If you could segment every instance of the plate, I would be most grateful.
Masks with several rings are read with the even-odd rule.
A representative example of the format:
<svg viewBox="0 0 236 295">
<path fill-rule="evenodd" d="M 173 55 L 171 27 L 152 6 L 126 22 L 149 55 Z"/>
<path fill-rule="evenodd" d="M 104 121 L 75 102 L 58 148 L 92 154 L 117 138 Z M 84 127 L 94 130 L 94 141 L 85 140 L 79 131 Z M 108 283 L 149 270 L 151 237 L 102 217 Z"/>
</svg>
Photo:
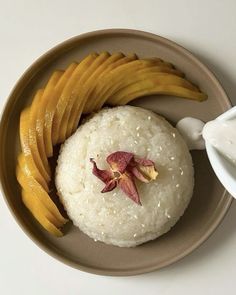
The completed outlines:
<svg viewBox="0 0 236 295">
<path fill-rule="evenodd" d="M 195 170 L 195 185 L 194 194 L 190 204 L 183 216 L 175 226 L 168 233 L 153 241 L 134 248 L 121 248 L 104 244 L 100 242 L 95 242 L 72 225 L 68 225 L 65 236 L 61 238 L 55 238 L 45 232 L 31 216 L 21 201 L 20 189 L 15 176 L 16 158 L 19 151 L 19 136 L 18 132 L 19 116 L 22 109 L 29 104 L 33 94 L 36 90 L 44 85 L 52 71 L 56 69 L 63 69 L 72 61 L 78 61 L 92 51 L 121 51 L 125 53 L 135 52 L 141 57 L 150 57 L 157 56 L 173 63 L 179 69 L 184 72 L 189 79 L 198 85 L 209 97 L 207 101 L 201 103 L 168 96 L 154 96 L 137 99 L 132 104 L 149 109 L 164 116 L 173 123 L 186 116 L 193 116 L 205 121 L 211 120 L 231 107 L 230 102 L 221 86 L 215 77 L 200 61 L 184 48 L 164 38 L 148 33 L 139 31 L 119 29 L 113 29 L 93 32 L 81 35 L 64 42 L 55 47 L 40 58 L 26 71 L 17 83 L 7 101 L 0 123 L 0 138 L 1 142 L 0 159 L 0 176 L 3 194 L 9 207 L 17 221 L 24 231 L 35 243 L 49 254 L 63 262 L 80 270 L 103 275 L 133 275 L 157 270 L 178 260 L 191 252 L 206 240 L 223 219 L 231 203 L 232 199 L 219 182 L 216 177 L 210 165 L 205 151 L 196 151 L 192 152 Z"/>
</svg>

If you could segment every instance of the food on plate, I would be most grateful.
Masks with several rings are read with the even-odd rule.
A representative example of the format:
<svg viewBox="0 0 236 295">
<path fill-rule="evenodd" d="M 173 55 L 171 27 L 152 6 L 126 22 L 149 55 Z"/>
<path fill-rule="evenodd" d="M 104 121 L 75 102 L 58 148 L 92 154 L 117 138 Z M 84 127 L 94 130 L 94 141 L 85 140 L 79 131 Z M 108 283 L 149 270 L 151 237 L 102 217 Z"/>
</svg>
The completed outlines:
<svg viewBox="0 0 236 295">
<path fill-rule="evenodd" d="M 52 95 L 55 90 L 54 90 L 58 82 L 62 76 L 63 75 L 63 71 L 55 71 L 51 76 L 43 92 L 43 94 L 37 107 L 36 128 L 37 137 L 38 141 L 39 148 L 42 154 L 44 152 L 46 157 L 51 157 L 53 153 L 52 147 L 44 137 L 44 130 L 46 127 L 45 121 L 46 115 L 46 108 L 49 102 L 52 98 Z"/>
<path fill-rule="evenodd" d="M 176 129 L 169 124 L 166 120 L 150 111 L 135 107 L 127 106 L 123 106 L 107 109 L 103 109 L 79 127 L 77 131 L 62 144 L 58 162 L 55 180 L 60 199 L 69 217 L 81 230 L 92 238 L 106 243 L 124 247 L 132 247 L 156 238 L 168 231 L 177 221 L 183 213 L 191 198 L 194 184 L 192 160 L 186 144 Z M 128 192 L 118 182 L 128 170 L 129 174 Z M 149 171 L 142 170 L 136 163 L 144 164 L 144 159 L 149 163 Z M 116 177 L 118 185 L 112 186 L 108 182 Z M 130 191 L 130 178 L 138 191 L 133 194 L 128 194 L 134 192 L 133 185 Z M 133 167 L 138 167 L 141 174 L 133 174 Z"/>
<path fill-rule="evenodd" d="M 144 95 L 161 94 L 173 95 L 193 100 L 200 101 L 207 99 L 207 95 L 200 91 L 197 86 L 185 78 L 183 73 L 177 69 L 170 63 L 158 58 L 138 58 L 136 54 L 130 54 L 102 52 L 100 54 L 95 52 L 88 55 L 78 63 L 73 61 L 65 70 L 57 70 L 53 72 L 45 87 L 38 90 L 35 95 L 30 106 L 23 110 L 20 117 L 20 135 L 22 152 L 19 158 L 19 164 L 17 170 L 17 178 L 22 188 L 22 195 L 23 201 L 34 216 L 50 233 L 59 236 L 55 228 L 59 231 L 63 224 L 67 221 L 58 210 L 56 214 L 49 210 L 55 205 L 50 196 L 51 183 L 53 175 L 48 159 L 53 156 L 53 147 L 62 143 L 76 131 L 82 115 L 90 114 L 98 111 L 105 105 L 117 106 L 127 104 L 134 99 Z M 134 147 L 129 152 L 140 158 Z M 51 206 L 45 208 L 45 202 L 50 202 Z M 140 171 L 136 171 L 137 177 Z M 32 193 L 32 200 L 29 199 Z"/>
<path fill-rule="evenodd" d="M 22 199 L 27 208 L 31 211 L 33 215 L 40 223 L 44 228 L 53 234 L 57 236 L 61 236 L 62 232 L 58 229 L 63 226 L 67 221 L 61 214 L 56 206 L 49 196 L 44 188 L 37 181 L 31 173 L 27 166 L 26 157 L 21 153 L 18 158 L 18 164 L 16 173 L 17 179 L 20 184 L 22 188 Z"/>
<path fill-rule="evenodd" d="M 52 128 L 54 128 L 54 134 L 58 134 L 58 129 L 60 128 L 61 114 L 59 106 L 59 102 L 61 103 L 62 98 L 64 98 L 64 93 L 63 91 L 68 82 L 71 78 L 72 75 L 78 64 L 74 62 L 69 65 L 61 76 L 56 84 L 52 89 L 50 95 L 50 97 L 46 105 L 44 117 L 45 117 L 45 126 L 43 135 L 44 137 L 45 142 L 48 147 L 49 153 L 47 154 L 52 156 L 53 147 L 53 143 L 52 138 L 53 140 Z"/>
<path fill-rule="evenodd" d="M 45 89 L 39 89 L 36 93 L 33 99 L 33 101 L 29 111 L 29 117 L 25 118 L 27 119 L 27 124 L 29 124 L 26 129 L 27 130 L 28 128 L 29 136 L 28 134 L 29 141 L 29 145 L 31 153 L 36 165 L 38 167 L 42 174 L 46 174 L 45 179 L 49 181 L 50 179 L 51 171 L 43 144 L 43 150 L 40 150 L 40 140 L 41 140 L 40 136 L 42 136 L 42 133 L 41 133 L 37 135 L 36 127 L 36 123 L 38 114 L 38 108 L 40 104 L 44 90 Z"/>
<path fill-rule="evenodd" d="M 36 164 L 36 162 L 34 158 L 33 159 L 33 155 L 30 144 L 29 143 L 29 115 L 30 110 L 27 108 L 21 112 L 20 119 L 20 139 L 22 151 L 24 155 L 26 164 L 32 175 L 35 178 L 36 182 L 37 180 L 48 193 L 49 190 L 47 180 L 41 173 L 41 172 Z"/>
</svg>

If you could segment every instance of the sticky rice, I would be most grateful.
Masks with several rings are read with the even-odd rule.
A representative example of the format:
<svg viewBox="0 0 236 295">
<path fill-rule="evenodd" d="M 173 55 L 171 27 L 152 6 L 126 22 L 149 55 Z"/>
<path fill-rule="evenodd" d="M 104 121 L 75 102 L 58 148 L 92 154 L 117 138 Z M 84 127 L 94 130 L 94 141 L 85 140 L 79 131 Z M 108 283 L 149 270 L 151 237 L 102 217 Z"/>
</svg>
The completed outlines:
<svg viewBox="0 0 236 295">
<path fill-rule="evenodd" d="M 188 205 L 193 192 L 194 180 L 194 173 L 191 156 L 184 141 L 176 129 L 169 124 L 164 118 L 150 111 L 140 108 L 128 106 L 122 106 L 109 109 L 103 109 L 79 127 L 77 131 L 62 145 L 56 170 L 56 185 L 60 199 L 70 219 L 83 232 L 95 240 L 122 247 L 133 247 L 156 238 L 167 232 L 180 218 Z M 152 160 L 159 174 L 156 180 L 149 183 L 136 182 L 142 205 L 138 205 L 125 195 L 119 188 L 107 193 L 100 193 L 105 184 L 92 174 L 92 165 L 89 159 L 93 157 L 100 169 L 109 169 L 105 158 L 115 151 L 125 151 L 134 153 L 138 157 Z"/>
</svg>

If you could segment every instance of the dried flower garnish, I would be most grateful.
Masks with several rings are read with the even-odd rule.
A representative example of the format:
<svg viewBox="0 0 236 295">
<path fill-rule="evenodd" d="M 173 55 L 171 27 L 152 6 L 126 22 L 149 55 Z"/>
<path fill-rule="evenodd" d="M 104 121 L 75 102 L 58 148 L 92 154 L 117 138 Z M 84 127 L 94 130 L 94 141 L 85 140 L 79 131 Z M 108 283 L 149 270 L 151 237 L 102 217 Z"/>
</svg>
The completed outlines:
<svg viewBox="0 0 236 295">
<path fill-rule="evenodd" d="M 138 204 L 141 205 L 140 199 L 135 183 L 135 178 L 145 183 L 149 183 L 150 181 L 155 180 L 158 174 L 155 168 L 154 162 L 150 160 L 135 157 L 133 153 L 126 152 L 122 151 L 118 151 L 109 155 L 106 160 L 110 167 L 110 170 L 102 170 L 98 168 L 95 161 L 91 158 L 90 160 L 93 164 L 93 174 L 106 184 L 101 192 L 103 193 L 111 191 L 118 186 L 119 186 L 124 193 L 131 199 Z"/>
</svg>

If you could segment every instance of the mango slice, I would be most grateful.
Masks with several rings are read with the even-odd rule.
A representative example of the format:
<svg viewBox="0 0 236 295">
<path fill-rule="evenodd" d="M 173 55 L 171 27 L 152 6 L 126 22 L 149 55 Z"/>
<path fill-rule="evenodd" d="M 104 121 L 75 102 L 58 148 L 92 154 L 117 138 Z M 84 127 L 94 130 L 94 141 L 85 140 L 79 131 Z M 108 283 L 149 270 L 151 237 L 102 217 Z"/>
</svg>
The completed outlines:
<svg viewBox="0 0 236 295">
<path fill-rule="evenodd" d="M 47 183 L 50 181 L 50 173 L 51 175 L 49 164 L 45 153 L 40 154 L 42 153 L 39 152 L 37 139 L 36 132 L 36 124 L 38 107 L 42 97 L 44 90 L 45 89 L 39 89 L 33 99 L 31 107 L 30 107 L 28 127 L 29 131 L 29 146 L 35 162 L 35 164 L 43 177 L 44 177 Z"/>
<path fill-rule="evenodd" d="M 139 97 L 157 94 L 169 95 L 192 100 L 201 101 L 199 102 L 206 100 L 207 96 L 203 93 L 190 90 L 183 87 L 178 86 L 174 85 L 159 85 L 147 88 L 145 86 L 145 81 L 143 81 L 144 88 L 137 91 L 125 94 L 124 96 L 119 98 L 119 105 L 125 105 L 131 101 Z"/>
<path fill-rule="evenodd" d="M 89 108 L 90 102 L 92 105 L 92 102 L 88 99 L 90 95 L 93 91 L 96 85 L 99 78 L 102 77 L 102 76 L 110 66 L 110 65 L 115 63 L 120 60 L 124 58 L 124 54 L 119 52 L 111 55 L 104 63 L 100 65 L 97 69 L 89 78 L 86 82 L 83 88 L 83 96 L 86 96 L 85 101 L 86 99 L 86 102 L 83 109 L 83 113 L 86 113 L 86 109 Z"/>
<path fill-rule="evenodd" d="M 52 126 L 54 117 L 56 110 L 55 106 L 56 106 L 61 95 L 66 85 L 70 79 L 78 64 L 74 62 L 69 65 L 63 74 L 60 78 L 55 87 L 51 97 L 46 106 L 44 118 L 44 137 L 45 145 L 48 146 L 48 150 L 52 151 L 53 150 L 53 146 L 52 137 L 53 137 L 52 132 Z"/>
<path fill-rule="evenodd" d="M 37 111 L 36 128 L 38 147 L 41 155 L 42 153 L 46 154 L 46 157 L 51 157 L 53 154 L 53 150 L 51 144 L 47 142 L 44 138 L 44 131 L 45 117 L 45 113 L 46 107 L 53 94 L 54 90 L 55 87 L 61 76 L 63 75 L 64 71 L 55 71 L 51 76 L 46 86 L 43 94 L 39 104 L 37 107 Z"/>
<path fill-rule="evenodd" d="M 116 90 L 114 94 L 111 94 L 107 102 L 114 105 L 115 103 L 119 104 L 119 100 L 123 97 L 128 93 L 132 93 L 136 92 L 145 87 L 148 88 L 152 88 L 159 85 L 159 86 L 164 85 L 173 85 L 182 87 L 190 90 L 193 91 L 199 92 L 198 88 L 189 82 L 189 81 L 178 76 L 173 75 L 168 73 L 164 73 L 158 72 L 157 73 L 153 72 L 149 73 L 147 71 L 145 74 L 141 74 L 141 76 L 138 72 L 137 75 L 126 79 L 120 89 Z"/>
<path fill-rule="evenodd" d="M 104 74 L 120 64 L 124 61 L 124 55 L 121 53 L 115 53 L 109 57 L 105 60 L 99 64 L 99 61 L 98 63 L 98 67 L 97 67 L 86 81 L 82 89 L 81 96 L 83 100 L 80 108 L 76 108 L 72 109 L 71 118 L 72 118 L 69 122 L 67 130 L 66 137 L 70 136 L 76 129 L 78 125 L 80 118 L 81 114 L 84 113 L 84 108 L 85 110 L 87 105 L 87 109 L 92 108 L 93 110 L 93 103 L 95 103 L 95 99 L 94 98 L 93 93 L 100 78 L 102 78 Z M 71 122 L 72 124 L 69 123 Z"/>
<path fill-rule="evenodd" d="M 22 153 L 18 157 L 18 167 L 16 173 L 17 179 L 21 186 L 23 190 L 30 193 L 33 202 L 34 197 L 37 197 L 47 209 L 54 217 L 56 221 L 55 225 L 59 226 L 59 227 L 66 223 L 68 220 L 63 217 L 58 209 L 48 194 L 44 189 L 37 181 L 33 176 L 30 167 L 27 165 L 26 158 Z"/>
<path fill-rule="evenodd" d="M 104 85 L 102 87 L 102 91 L 98 92 L 96 109 L 100 109 L 102 106 L 114 92 L 115 91 L 121 87 L 125 80 L 129 77 L 134 75 L 134 73 L 136 74 L 139 70 L 153 66 L 157 63 L 159 64 L 159 61 L 151 60 L 135 60 L 128 63 L 122 65 L 107 73 L 107 74 L 98 82 Z"/>
<path fill-rule="evenodd" d="M 124 57 L 109 65 L 101 74 L 98 79 L 85 104 L 83 111 L 84 114 L 87 114 L 93 112 L 97 110 L 97 106 L 98 102 L 97 97 L 98 97 L 100 92 L 102 92 L 104 87 L 105 87 L 104 83 L 102 83 L 100 82 L 106 74 L 118 67 L 124 64 L 128 63 L 137 59 L 137 58 L 136 54 L 130 54 L 132 55 L 124 56 Z"/>
<path fill-rule="evenodd" d="M 147 68 L 141 69 L 137 72 L 140 74 L 143 74 L 147 72 L 152 72 L 157 73 L 155 72 L 167 73 L 175 75 L 180 77 L 184 77 L 184 74 L 180 71 L 176 69 L 165 66 L 164 67 L 161 63 L 160 65 L 155 65 Z"/>
<path fill-rule="evenodd" d="M 26 108 L 21 112 L 20 119 L 20 136 L 21 148 L 23 153 L 25 157 L 25 160 L 31 172 L 33 177 L 41 184 L 44 189 L 44 190 L 48 192 L 49 190 L 47 182 L 43 176 L 41 174 L 38 168 L 35 163 L 30 147 L 29 142 L 29 123 L 28 125 L 29 119 L 29 113 L 30 109 Z"/>
<path fill-rule="evenodd" d="M 76 84 L 73 90 L 74 97 L 76 98 L 73 105 L 72 106 L 72 112 L 66 111 L 63 116 L 60 128 L 59 137 L 59 143 L 63 142 L 66 138 L 66 134 L 72 134 L 73 127 L 78 125 L 77 121 L 78 122 L 80 118 L 85 101 L 83 96 L 83 92 L 84 86 L 86 82 L 89 78 L 96 70 L 96 69 L 108 59 L 110 55 L 108 52 L 103 52 L 97 56 L 87 69 L 82 75 L 79 80 Z"/>
<path fill-rule="evenodd" d="M 77 98 L 77 94 L 74 91 L 76 85 L 80 79 L 80 78 L 84 72 L 98 55 L 97 53 L 92 53 L 82 60 L 76 68 L 71 76 L 71 77 L 68 82 L 65 86 L 61 94 L 57 104 L 55 107 L 56 108 L 54 118 L 53 116 L 52 131 L 52 139 L 53 145 L 59 144 L 59 140 L 60 132 L 59 132 L 62 120 L 62 118 L 66 109 L 69 113 Z"/>
<path fill-rule="evenodd" d="M 66 137 L 69 137 L 71 133 L 73 133 L 78 124 L 79 119 L 81 114 L 81 110 L 84 110 L 88 104 L 89 99 L 90 95 L 93 91 L 98 80 L 103 74 L 110 66 L 112 64 L 113 64 L 125 57 L 123 53 L 114 53 L 105 60 L 97 68 L 91 75 L 84 84 L 81 92 L 80 96 L 83 97 L 83 101 L 84 107 L 78 110 L 77 108 L 72 108 L 70 115 L 72 118 L 76 118 L 74 123 L 71 119 L 68 122 L 67 130 L 66 134 Z M 80 111 L 77 114 L 76 111 Z"/>
<path fill-rule="evenodd" d="M 63 233 L 53 224 L 51 215 L 42 204 L 39 199 L 35 195 L 33 199 L 30 193 L 23 190 L 22 193 L 22 200 L 24 204 L 32 214 L 37 221 L 42 225 L 44 229 L 53 235 L 57 237 L 62 237 Z"/>
</svg>

